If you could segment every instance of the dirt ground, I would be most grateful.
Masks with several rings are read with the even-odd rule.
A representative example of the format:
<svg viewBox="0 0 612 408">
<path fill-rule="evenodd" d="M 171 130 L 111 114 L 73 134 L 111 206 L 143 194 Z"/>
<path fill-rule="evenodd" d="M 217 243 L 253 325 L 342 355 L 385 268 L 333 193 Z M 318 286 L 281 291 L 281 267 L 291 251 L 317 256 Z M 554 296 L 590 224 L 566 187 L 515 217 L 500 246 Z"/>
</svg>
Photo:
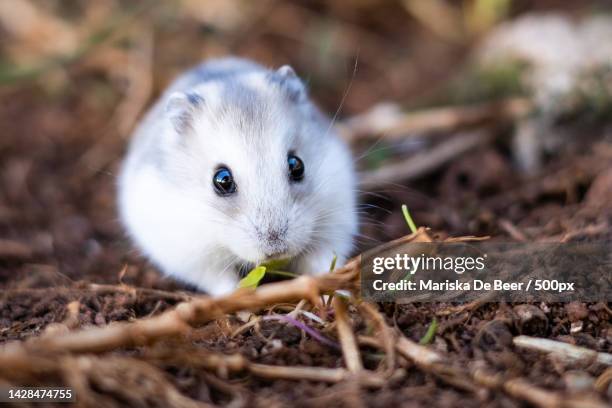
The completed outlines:
<svg viewBox="0 0 612 408">
<path fill-rule="evenodd" d="M 50 77 L 48 86 L 19 81 L 0 90 L 0 343 L 30 339 L 53 330 L 73 330 L 160 315 L 193 294 L 191 289 L 163 276 L 135 252 L 118 223 L 115 207 L 115 177 L 125 143 L 115 128 L 117 97 L 99 85 L 108 78 L 85 62 L 65 70 L 65 78 Z M 84 353 L 97 372 L 87 377 L 88 398 L 101 406 L 190 406 L 176 397 L 156 394 L 157 374 L 184 396 L 210 405 L 253 406 L 292 406 L 519 407 L 532 405 L 506 390 L 477 386 L 472 382 L 443 376 L 404 359 L 382 387 L 367 387 L 350 380 L 333 383 L 306 380 L 270 379 L 244 372 L 228 372 L 203 366 L 197 356 L 208 351 L 242 355 L 253 363 L 280 366 L 345 367 L 333 323 L 307 322 L 332 343 L 324 343 L 285 321 L 266 320 L 236 333 L 249 317 L 235 313 L 195 328 L 185 337 L 160 341 L 149 346 L 124 347 L 102 354 Z M 576 121 L 562 126 L 566 139 L 545 161 L 541 170 L 528 176 L 516 171 L 509 148 L 508 125 L 498 132 L 495 139 L 414 180 L 362 194 L 364 209 L 358 252 L 409 233 L 399 207 L 407 203 L 416 222 L 438 238 L 469 235 L 490 236 L 497 240 L 569 242 L 587 240 L 612 241 L 612 129 L 607 121 Z M 430 347 L 446 356 L 454 367 L 486 366 L 489 372 L 522 379 L 563 398 L 600 402 L 601 406 L 612 405 L 611 368 L 589 361 L 571 364 L 540 353 L 515 347 L 511 339 L 520 334 L 556 340 L 605 353 L 612 353 L 611 304 L 574 302 L 566 304 L 534 304 L 478 303 L 465 306 L 446 304 L 379 304 L 386 323 L 417 343 L 425 334 L 434 316 L 440 324 Z M 51 385 L 74 384 L 66 370 L 40 368 L 23 375 L 16 365 L 13 378 L 0 377 L 14 385 Z M 385 355 L 375 347 L 361 346 L 364 368 L 380 372 Z M 353 306 L 349 307 L 352 328 L 357 335 L 377 335 Z M 356 102 L 364 84 L 359 81 L 346 112 L 358 112 L 371 102 Z M 323 91 L 318 96 L 331 111 L 337 102 Z M 260 312 L 292 311 L 293 305 L 281 304 Z M 71 84 L 61 90 L 54 89 L 53 80 Z M 356 146 L 356 156 L 365 150 Z M 452 59 L 464 52 L 455 50 Z M 142 374 L 151 368 L 156 374 Z M 129 392 L 138 388 L 149 392 Z"/>
</svg>

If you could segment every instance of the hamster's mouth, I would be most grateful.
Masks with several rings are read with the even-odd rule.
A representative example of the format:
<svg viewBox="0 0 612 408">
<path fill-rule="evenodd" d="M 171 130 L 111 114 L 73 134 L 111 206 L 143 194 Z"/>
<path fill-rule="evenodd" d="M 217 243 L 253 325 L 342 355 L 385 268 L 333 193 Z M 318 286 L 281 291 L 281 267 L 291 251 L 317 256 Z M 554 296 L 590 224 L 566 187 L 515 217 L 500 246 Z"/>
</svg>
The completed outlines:
<svg viewBox="0 0 612 408">
<path fill-rule="evenodd" d="M 296 257 L 292 258 L 283 257 L 279 258 L 272 258 L 268 258 L 259 263 L 250 262 L 244 261 L 239 265 L 238 270 L 238 274 L 240 278 L 244 278 L 253 269 L 258 266 L 265 266 L 271 270 L 278 270 L 287 271 L 290 267 L 292 260 Z"/>
</svg>

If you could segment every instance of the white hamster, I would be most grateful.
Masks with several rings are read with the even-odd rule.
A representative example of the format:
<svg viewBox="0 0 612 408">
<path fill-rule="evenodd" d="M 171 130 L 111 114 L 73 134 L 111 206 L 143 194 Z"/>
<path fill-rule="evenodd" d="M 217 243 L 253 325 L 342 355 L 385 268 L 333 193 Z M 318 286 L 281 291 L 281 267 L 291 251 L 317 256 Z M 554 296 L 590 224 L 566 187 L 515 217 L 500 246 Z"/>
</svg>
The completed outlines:
<svg viewBox="0 0 612 408">
<path fill-rule="evenodd" d="M 240 270 L 270 259 L 291 259 L 288 269 L 297 273 L 316 274 L 326 272 L 335 254 L 340 265 L 350 253 L 357 229 L 356 196 L 356 175 L 349 149 L 335 134 L 330 123 L 309 100 L 304 84 L 289 65 L 272 71 L 250 61 L 237 58 L 226 58 L 203 63 L 179 77 L 145 116 L 135 132 L 118 180 L 118 206 L 121 220 L 138 247 L 165 273 L 215 295 L 231 292 L 238 284 Z"/>
</svg>

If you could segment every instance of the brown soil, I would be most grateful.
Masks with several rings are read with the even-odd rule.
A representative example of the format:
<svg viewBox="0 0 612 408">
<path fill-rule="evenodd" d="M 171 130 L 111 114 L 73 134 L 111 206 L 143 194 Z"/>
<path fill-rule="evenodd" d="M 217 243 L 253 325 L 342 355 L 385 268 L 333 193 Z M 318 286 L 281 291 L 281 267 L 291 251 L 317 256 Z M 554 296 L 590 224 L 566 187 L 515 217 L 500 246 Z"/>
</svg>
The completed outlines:
<svg viewBox="0 0 612 408">
<path fill-rule="evenodd" d="M 159 315 L 194 293 L 189 288 L 163 276 L 139 256 L 127 240 L 116 218 L 114 182 L 126 140 L 119 137 L 115 121 L 123 116 L 115 110 L 121 96 L 99 87 L 113 76 L 98 65 L 113 65 L 113 53 L 69 66 L 58 81 L 70 84 L 58 90 L 52 83 L 20 84 L 0 88 L 0 344 L 35 338 L 46 332 L 73 330 Z M 198 363 L 198 353 L 208 351 L 242 355 L 254 363 L 283 366 L 345 367 L 341 350 L 316 340 L 286 322 L 269 320 L 233 336 L 245 321 L 234 314 L 193 329 L 187 336 L 141 347 L 123 348 L 99 355 L 85 354 L 94 368 L 87 378 L 88 399 L 79 401 L 84 405 L 113 406 L 180 406 L 179 401 L 156 395 L 165 379 L 183 395 L 212 405 L 253 406 L 297 406 L 514 407 L 531 406 L 508 392 L 443 377 L 404 359 L 383 387 L 365 387 L 350 379 L 332 385 L 316 381 L 267 379 L 251 374 L 206 368 Z M 594 240 L 612 242 L 612 138 L 608 127 L 582 123 L 570 129 L 571 138 L 545 160 L 542 170 L 531 176 L 521 176 L 511 161 L 509 137 L 502 132 L 494 141 L 407 185 L 384 188 L 376 194 L 363 194 L 362 203 L 367 204 L 359 246 L 360 251 L 408 233 L 399 205 L 407 203 L 417 224 L 431 227 L 437 238 L 468 235 L 491 236 L 498 240 L 551 241 Z M 507 378 L 522 377 L 531 384 L 563 397 L 582 398 L 612 405 L 612 388 L 606 368 L 591 362 L 570 365 L 540 353 L 526 351 L 512 345 L 513 336 L 521 334 L 552 339 L 603 352 L 612 352 L 612 332 L 610 303 L 520 305 L 500 303 L 475 304 L 468 307 L 445 304 L 379 304 L 387 323 L 411 340 L 421 340 L 434 316 L 440 324 L 431 348 L 448 356 L 454 367 L 467 367 L 479 362 Z M 411 84 L 378 86 L 369 81 L 379 71 L 365 63 L 365 76 L 355 82 L 346 111 L 355 113 L 371 106 L 376 100 L 427 96 L 423 86 L 431 66 L 449 66 L 464 50 L 449 51 L 437 42 L 448 63 L 433 64 L 424 59 Z M 0 375 L 0 384 L 58 386 L 76 382 L 65 371 L 44 370 L 26 375 L 16 366 L 8 379 Z M 262 35 L 253 54 L 282 60 L 293 53 L 293 40 Z M 195 58 L 173 55 L 173 37 L 167 33 L 157 46 L 169 51 L 156 56 L 155 63 L 164 66 L 164 57 L 178 66 Z M 372 31 L 395 25 L 397 33 L 382 32 L 387 37 L 409 38 L 412 32 L 386 20 L 397 11 L 385 9 L 372 25 Z M 384 355 L 381 350 L 361 346 L 365 369 L 378 370 Z M 348 309 L 355 334 L 377 335 L 352 306 Z M 345 84 L 338 81 L 336 90 L 315 96 L 332 112 Z M 337 344 L 335 325 L 304 321 Z M 289 7 L 274 14 L 279 23 L 295 10 Z M 599 378 L 606 385 L 599 393 L 590 385 Z M 391 47 L 379 60 L 396 56 Z M 276 310 L 290 311 L 294 305 L 278 305 Z M 197 33 L 198 27 L 185 27 L 185 32 Z M 525 318 L 524 307 L 531 308 L 531 318 Z M 120 393 L 114 381 L 125 387 Z M 451 74 L 435 72 L 446 79 Z M 86 362 L 75 358 L 74 365 Z"/>
</svg>

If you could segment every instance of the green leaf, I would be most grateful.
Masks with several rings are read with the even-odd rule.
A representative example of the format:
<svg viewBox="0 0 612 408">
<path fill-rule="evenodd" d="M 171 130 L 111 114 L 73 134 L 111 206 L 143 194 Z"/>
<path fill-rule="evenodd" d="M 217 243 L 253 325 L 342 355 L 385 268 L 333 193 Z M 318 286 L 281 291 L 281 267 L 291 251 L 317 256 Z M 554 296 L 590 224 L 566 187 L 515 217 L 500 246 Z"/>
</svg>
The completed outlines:
<svg viewBox="0 0 612 408">
<path fill-rule="evenodd" d="M 420 339 L 419 344 L 424 345 L 426 345 L 432 342 L 436 334 L 438 327 L 438 322 L 436 318 L 434 317 L 428 328 L 428 329 L 425 335 Z"/>
<path fill-rule="evenodd" d="M 265 262 L 259 265 L 259 266 L 263 266 L 269 270 L 278 270 L 282 271 L 283 270 L 287 267 L 291 260 L 291 259 L 286 258 L 288 259 L 276 259 Z"/>
<path fill-rule="evenodd" d="M 404 217 L 412 233 L 416 233 L 417 232 L 417 228 L 408 210 L 407 206 L 404 203 L 401 207 Z"/>
<path fill-rule="evenodd" d="M 239 284 L 239 288 L 256 288 L 261 280 L 262 280 L 266 273 L 266 266 L 258 266 L 251 270 L 244 278 L 240 280 Z"/>
</svg>

